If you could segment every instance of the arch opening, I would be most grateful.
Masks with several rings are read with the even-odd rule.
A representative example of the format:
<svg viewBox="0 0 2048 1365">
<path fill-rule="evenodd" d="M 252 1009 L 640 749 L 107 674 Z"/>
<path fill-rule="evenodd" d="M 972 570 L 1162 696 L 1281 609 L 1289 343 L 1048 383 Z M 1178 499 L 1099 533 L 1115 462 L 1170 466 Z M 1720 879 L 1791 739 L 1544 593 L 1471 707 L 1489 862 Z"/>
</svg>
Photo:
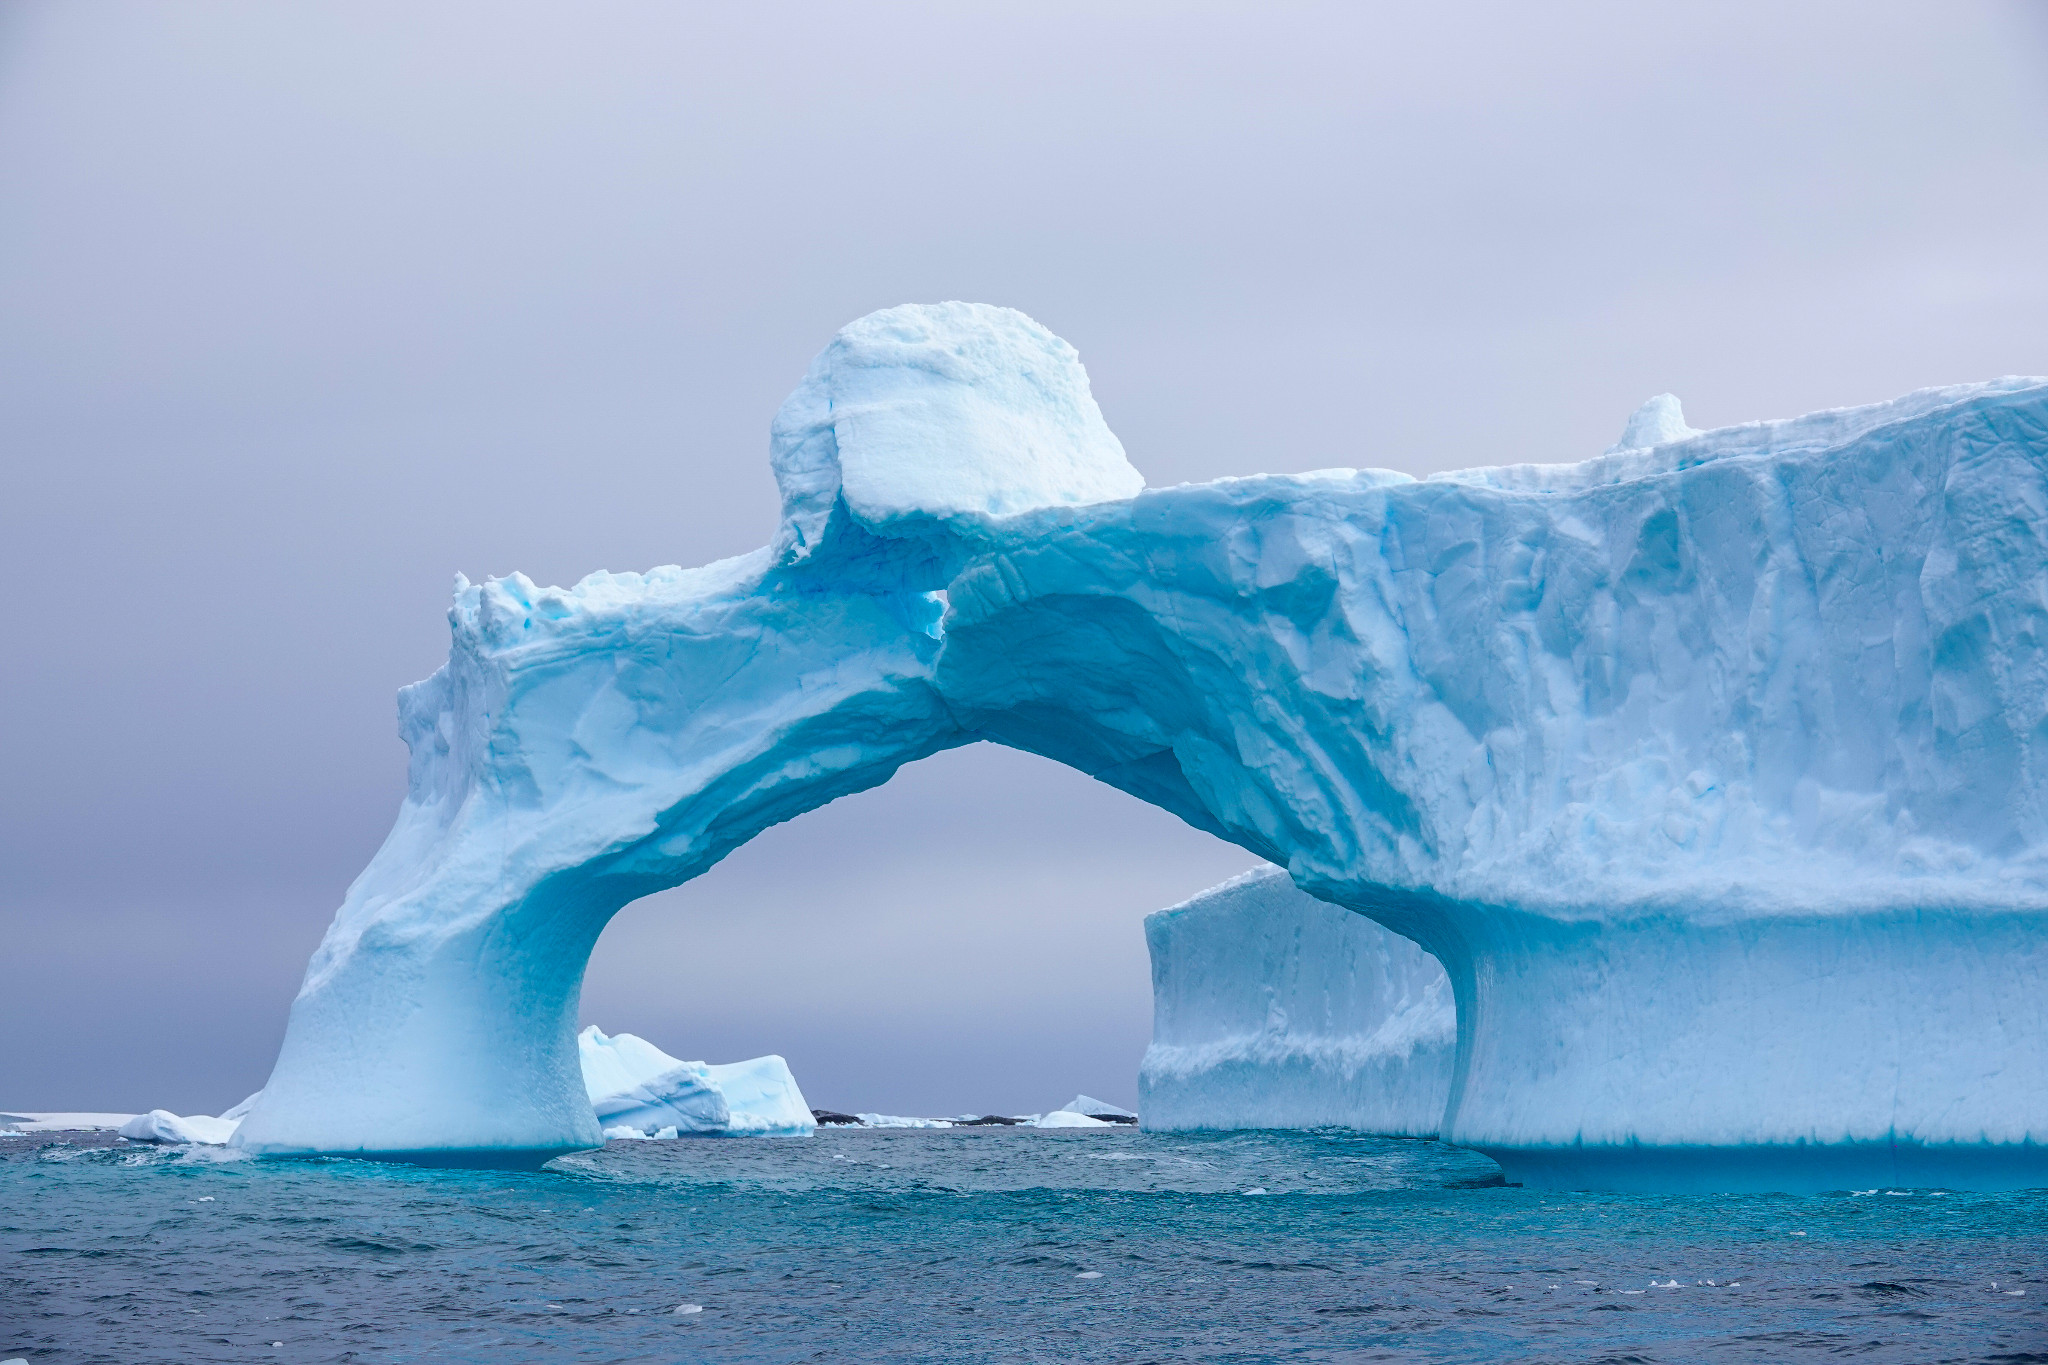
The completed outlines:
<svg viewBox="0 0 2048 1365">
<path fill-rule="evenodd" d="M 771 828 L 694 881 L 626 906 L 601 935 L 583 984 L 581 1023 L 628 1029 L 693 1058 L 783 1054 L 816 1108 L 921 1115 L 1039 1112 L 1081 1091 L 1132 1108 L 1152 1015 L 1142 917 L 1245 870 L 1250 855 L 1075 772 L 1023 752 L 977 743 L 904 766 L 888 783 Z"/>
</svg>

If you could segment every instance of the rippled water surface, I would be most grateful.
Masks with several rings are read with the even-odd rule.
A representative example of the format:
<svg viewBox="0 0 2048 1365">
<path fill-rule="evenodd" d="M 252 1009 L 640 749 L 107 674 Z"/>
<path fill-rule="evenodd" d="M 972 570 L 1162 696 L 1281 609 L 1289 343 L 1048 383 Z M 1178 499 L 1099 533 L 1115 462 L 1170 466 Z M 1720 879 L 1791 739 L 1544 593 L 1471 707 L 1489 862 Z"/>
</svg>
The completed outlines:
<svg viewBox="0 0 2048 1365">
<path fill-rule="evenodd" d="M 0 1138 L 0 1357 L 43 1362 L 354 1361 L 1721 1361 L 2048 1362 L 2048 1191 L 2001 1196 L 1875 1191 L 1816 1197 L 1571 1196 L 1502 1186 L 1490 1161 L 1438 1145 L 1322 1133 L 1179 1135 L 986 1130 L 821 1132 L 816 1138 L 617 1143 L 529 1175 L 433 1170 L 345 1161 L 261 1162 L 128 1146 L 108 1138 Z"/>
</svg>

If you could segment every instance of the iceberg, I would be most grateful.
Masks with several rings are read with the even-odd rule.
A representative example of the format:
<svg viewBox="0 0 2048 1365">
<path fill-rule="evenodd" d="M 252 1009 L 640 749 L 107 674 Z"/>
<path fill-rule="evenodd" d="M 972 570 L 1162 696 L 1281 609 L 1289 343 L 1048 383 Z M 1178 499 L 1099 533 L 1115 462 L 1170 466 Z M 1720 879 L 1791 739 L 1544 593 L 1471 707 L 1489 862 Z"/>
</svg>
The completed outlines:
<svg viewBox="0 0 2048 1365">
<path fill-rule="evenodd" d="M 711 1081 L 727 1099 L 730 1112 L 727 1134 L 735 1136 L 807 1136 L 815 1131 L 816 1122 L 786 1062 L 778 1055 L 770 1055 L 731 1064 L 711 1064 L 707 1068 Z"/>
<path fill-rule="evenodd" d="M 120 1136 L 134 1141 L 167 1144 L 223 1145 L 228 1143 L 242 1120 L 261 1096 L 260 1090 L 226 1110 L 219 1117 L 204 1115 L 180 1116 L 164 1109 L 156 1109 L 141 1115 L 129 1116 L 117 1124 L 89 1125 L 100 1127 L 112 1126 Z M 111 1118 L 117 1116 L 70 1116 Z"/>
<path fill-rule="evenodd" d="M 1081 1094 L 1059 1108 L 1038 1115 L 1020 1116 L 1013 1121 L 1016 1125 L 1043 1129 L 1070 1128 L 1105 1129 L 1138 1122 L 1138 1115 L 1133 1111 Z"/>
<path fill-rule="evenodd" d="M 1136 1112 L 1081 1093 L 1060 1108 L 1063 1110 L 1113 1122 L 1136 1123 L 1139 1117 Z"/>
<path fill-rule="evenodd" d="M 1074 350 L 1018 312 L 957 303 L 885 309 L 843 329 L 776 415 L 769 448 L 784 515 L 768 547 L 706 568 L 593 574 L 570 588 L 457 578 L 448 664 L 399 696 L 409 787 L 390 836 L 352 886 L 308 967 L 268 1086 L 231 1141 L 256 1154 L 331 1152 L 520 1166 L 602 1140 L 578 1070 L 575 1019 L 583 965 L 609 917 L 627 902 L 694 877 L 753 836 L 947 747 L 990 740 L 1065 762 L 1284 868 L 1298 887 L 1409 938 L 1443 964 L 1457 1006 L 1456 1058 L 1439 1134 L 1494 1156 L 1514 1180 L 1618 1189 L 1810 1189 L 1910 1183 L 1996 1188 L 2048 1179 L 2048 380 L 2016 379 L 1922 391 L 1885 403 L 1695 433 L 1662 399 L 1606 454 L 1576 465 L 1507 464 L 1428 478 L 1349 468 L 1146 490 L 1097 408 Z"/>
<path fill-rule="evenodd" d="M 731 1124 L 731 1108 L 703 1062 L 678 1061 L 633 1034 L 609 1037 L 593 1025 L 578 1036 L 585 1090 L 606 1138 L 725 1133 Z"/>
<path fill-rule="evenodd" d="M 774 1054 L 724 1066 L 678 1060 L 633 1034 L 606 1035 L 593 1024 L 578 1036 L 581 1069 L 587 1096 L 605 1137 L 674 1137 L 687 1134 L 731 1136 L 809 1136 L 817 1125 L 784 1059 Z"/>
<path fill-rule="evenodd" d="M 1439 963 L 1415 945 L 1364 916 L 1300 892 L 1283 870 L 1268 866 L 1244 874 L 1144 920 L 1153 980 L 1154 1032 L 1139 1073 L 1142 1125 L 1147 1130 L 1338 1127 L 1392 1136 L 1435 1136 L 1442 1122 L 1456 1057 L 1456 1015 L 1449 980 Z"/>
</svg>

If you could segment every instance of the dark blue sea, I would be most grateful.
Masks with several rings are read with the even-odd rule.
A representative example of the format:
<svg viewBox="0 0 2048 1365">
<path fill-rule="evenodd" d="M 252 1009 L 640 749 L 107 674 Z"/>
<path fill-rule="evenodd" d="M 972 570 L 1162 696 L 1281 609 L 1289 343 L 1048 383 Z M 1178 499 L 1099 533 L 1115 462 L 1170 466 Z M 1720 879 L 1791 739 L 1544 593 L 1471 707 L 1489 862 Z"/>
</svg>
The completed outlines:
<svg viewBox="0 0 2048 1365">
<path fill-rule="evenodd" d="M 1090 1362 L 2048 1362 L 2048 1192 L 1995 1195 L 1879 1190 L 1806 1197 L 1656 1197 L 1565 1194 L 1504 1186 L 1490 1161 L 1437 1144 L 1330 1133 L 1167 1135 L 1096 1131 L 823 1130 L 814 1138 L 619 1143 L 524 1174 L 427 1169 L 349 1161 L 251 1161 L 202 1150 L 143 1149 L 101 1136 L 0 1138 L 0 1359 L 58 1362 L 796 1362 L 801 1361 Z"/>
</svg>

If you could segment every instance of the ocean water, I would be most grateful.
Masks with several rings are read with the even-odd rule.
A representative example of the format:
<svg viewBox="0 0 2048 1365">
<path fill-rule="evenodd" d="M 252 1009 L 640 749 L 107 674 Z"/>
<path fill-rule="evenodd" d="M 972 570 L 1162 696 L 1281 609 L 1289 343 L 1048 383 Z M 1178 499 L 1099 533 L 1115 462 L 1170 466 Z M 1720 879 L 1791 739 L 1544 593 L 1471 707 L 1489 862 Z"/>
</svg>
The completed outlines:
<svg viewBox="0 0 2048 1365">
<path fill-rule="evenodd" d="M 1325 1132 L 1146 1135 L 1132 1131 L 823 1130 L 814 1138 L 619 1143 L 524 1174 L 429 1169 L 350 1161 L 249 1161 L 201 1149 L 159 1151 L 88 1135 L 0 1139 L 0 1359 L 55 1362 L 1068 1361 L 2048 1362 L 2048 1191 L 2001 1195 L 1875 1190 L 1819 1196 L 1659 1197 L 1565 1194 L 1506 1186 L 1486 1159 L 1437 1144 Z"/>
</svg>

